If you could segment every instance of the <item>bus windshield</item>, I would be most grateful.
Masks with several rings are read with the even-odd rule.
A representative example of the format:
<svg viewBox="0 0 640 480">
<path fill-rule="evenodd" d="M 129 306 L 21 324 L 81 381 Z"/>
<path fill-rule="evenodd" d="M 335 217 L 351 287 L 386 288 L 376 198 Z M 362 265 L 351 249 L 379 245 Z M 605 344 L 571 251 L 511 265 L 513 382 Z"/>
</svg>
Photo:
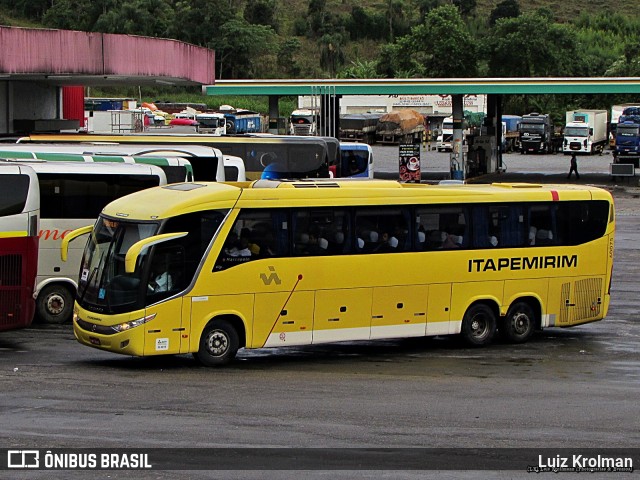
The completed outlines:
<svg viewBox="0 0 640 480">
<path fill-rule="evenodd" d="M 89 311 L 114 314 L 141 309 L 185 290 L 191 283 L 198 267 L 214 236 L 227 214 L 226 210 L 210 210 L 179 215 L 161 222 L 123 221 L 101 216 L 94 227 L 94 232 L 86 246 L 81 265 L 78 293 L 78 304 Z M 125 272 L 125 256 L 130 247 L 138 241 L 158 234 L 188 232 L 185 236 L 141 250 L 134 273 Z"/>
<path fill-rule="evenodd" d="M 100 217 L 94 228 L 94 233 L 87 243 L 82 261 L 78 290 L 78 300 L 88 308 L 98 311 L 120 312 L 124 309 L 136 309 L 141 308 L 139 291 L 142 280 L 142 269 L 137 267 L 134 273 L 125 273 L 125 256 L 128 249 L 135 243 L 156 233 L 159 226 L 158 222 L 147 223 L 123 222 Z M 139 264 L 143 265 L 148 254 L 148 249 L 142 252 L 139 259 Z"/>
</svg>

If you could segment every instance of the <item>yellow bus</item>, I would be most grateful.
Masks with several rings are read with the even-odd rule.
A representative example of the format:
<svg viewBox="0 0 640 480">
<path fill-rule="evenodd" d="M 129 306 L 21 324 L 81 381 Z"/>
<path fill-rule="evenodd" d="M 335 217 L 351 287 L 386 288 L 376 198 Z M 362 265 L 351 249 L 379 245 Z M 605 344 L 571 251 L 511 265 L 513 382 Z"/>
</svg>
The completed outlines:
<svg viewBox="0 0 640 480">
<path fill-rule="evenodd" d="M 104 208 L 96 224 L 66 235 L 61 255 L 74 237 L 92 230 L 82 260 L 73 325 L 79 343 L 113 352 L 138 356 L 191 353 L 206 366 L 228 363 L 240 348 L 262 348 L 344 341 L 459 334 L 471 345 L 488 345 L 497 333 L 514 343 L 526 341 L 536 329 L 571 326 L 603 319 L 609 306 L 615 223 L 611 193 L 599 188 L 573 185 L 553 186 L 518 184 L 468 185 L 403 184 L 391 181 L 333 181 L 329 180 L 261 181 L 230 184 L 210 183 L 183 183 L 148 189 L 114 201 Z"/>
</svg>

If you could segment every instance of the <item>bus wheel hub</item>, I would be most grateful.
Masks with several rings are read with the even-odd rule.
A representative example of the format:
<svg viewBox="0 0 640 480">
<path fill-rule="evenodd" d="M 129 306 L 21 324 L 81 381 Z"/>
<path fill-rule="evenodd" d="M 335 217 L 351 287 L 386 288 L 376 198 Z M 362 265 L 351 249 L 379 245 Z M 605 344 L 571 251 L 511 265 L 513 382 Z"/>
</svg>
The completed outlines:
<svg viewBox="0 0 640 480">
<path fill-rule="evenodd" d="M 223 332 L 217 331 L 213 331 L 209 337 L 208 345 L 208 349 L 211 354 L 218 356 L 224 354 L 228 347 L 228 340 L 226 336 Z"/>
<path fill-rule="evenodd" d="M 46 303 L 48 311 L 52 314 L 59 314 L 63 311 L 64 307 L 64 299 L 60 295 L 56 294 L 51 294 L 47 299 Z"/>
</svg>

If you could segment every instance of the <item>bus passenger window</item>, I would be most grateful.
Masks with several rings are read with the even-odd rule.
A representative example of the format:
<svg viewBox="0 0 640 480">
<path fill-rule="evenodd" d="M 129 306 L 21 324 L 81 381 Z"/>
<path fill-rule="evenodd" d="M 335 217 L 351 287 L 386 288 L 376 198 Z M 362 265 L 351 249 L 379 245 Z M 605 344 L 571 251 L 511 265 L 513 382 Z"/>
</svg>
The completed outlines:
<svg viewBox="0 0 640 480">
<path fill-rule="evenodd" d="M 262 258 L 289 256 L 288 212 L 284 209 L 269 210 L 265 209 L 247 209 L 240 212 L 221 250 L 214 267 L 214 271 L 219 271 Z"/>
<path fill-rule="evenodd" d="M 410 212 L 409 208 L 389 207 L 360 207 L 356 212 L 357 249 L 363 253 L 389 253 L 402 252 L 411 249 L 411 239 L 409 234 Z"/>
<path fill-rule="evenodd" d="M 293 253 L 297 256 L 337 255 L 350 253 L 351 245 L 348 240 L 350 227 L 348 214 L 343 210 L 319 208 L 311 209 L 301 208 L 295 210 L 292 214 L 294 246 Z"/>
</svg>

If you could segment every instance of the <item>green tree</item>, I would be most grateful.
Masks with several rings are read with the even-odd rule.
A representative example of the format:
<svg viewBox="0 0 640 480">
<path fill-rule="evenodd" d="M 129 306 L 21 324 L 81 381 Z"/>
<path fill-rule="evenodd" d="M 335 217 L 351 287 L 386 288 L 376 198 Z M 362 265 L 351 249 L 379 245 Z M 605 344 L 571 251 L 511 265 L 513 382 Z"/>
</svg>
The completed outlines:
<svg viewBox="0 0 640 480">
<path fill-rule="evenodd" d="M 444 4 L 445 0 L 416 0 L 416 4 L 418 8 L 420 20 L 420 23 L 422 23 L 427 14 L 432 10 Z"/>
<path fill-rule="evenodd" d="M 244 12 L 244 18 L 249 23 L 270 26 L 276 31 L 278 30 L 278 24 L 276 16 L 276 5 L 275 0 L 254 0 L 246 4 Z"/>
<path fill-rule="evenodd" d="M 424 76 L 437 78 L 454 77 L 474 77 L 477 73 L 477 63 L 476 46 L 457 8 L 451 5 L 443 5 L 432 10 L 428 13 L 423 23 L 413 28 L 410 34 L 398 39 L 394 47 L 385 49 L 385 56 L 381 60 L 385 62 L 381 68 L 387 75 L 392 72 L 393 76 L 397 76 L 399 71 L 412 72 Z"/>
<path fill-rule="evenodd" d="M 577 36 L 574 27 L 549 22 L 548 18 L 538 13 L 532 14 L 524 14 L 516 18 L 506 18 L 498 20 L 490 35 L 486 39 L 483 50 L 488 53 L 488 69 L 492 76 L 503 77 L 529 77 L 574 76 L 583 58 L 582 52 L 576 40 Z"/>
<path fill-rule="evenodd" d="M 457 7 L 463 17 L 466 17 L 470 15 L 475 11 L 477 4 L 476 0 L 452 0 L 451 3 Z"/>
<path fill-rule="evenodd" d="M 168 36 L 171 26 L 174 11 L 165 0 L 127 0 L 107 10 L 98 17 L 94 25 L 93 30 L 107 33 L 130 34 L 149 36 L 164 37 Z"/>
<path fill-rule="evenodd" d="M 86 2 L 79 0 L 59 0 L 43 14 L 43 21 L 44 25 L 50 28 L 89 31 L 93 31 L 93 27 L 95 20 L 90 8 L 87 8 Z"/>
<path fill-rule="evenodd" d="M 351 16 L 347 22 L 347 29 L 350 35 L 351 40 L 356 40 L 366 38 L 377 40 L 384 38 L 385 34 L 385 20 L 382 15 L 358 5 L 352 7 Z"/>
<path fill-rule="evenodd" d="M 334 78 L 339 67 L 344 64 L 345 56 L 342 48 L 344 39 L 342 35 L 338 33 L 332 34 L 334 35 L 326 34 L 320 39 L 320 66 L 328 72 L 330 78 Z"/>
<path fill-rule="evenodd" d="M 379 78 L 380 76 L 376 70 L 376 62 L 372 60 L 370 61 L 365 61 L 357 60 L 351 62 L 351 65 L 343 69 L 337 74 L 337 78 L 358 78 L 362 79 L 367 78 Z"/>
<path fill-rule="evenodd" d="M 258 65 L 260 57 L 269 53 L 274 50 L 275 42 L 275 33 L 272 28 L 267 26 L 250 24 L 243 19 L 233 18 L 222 25 L 210 45 L 215 49 L 218 78 L 253 78 L 259 70 Z"/>
<path fill-rule="evenodd" d="M 404 20 L 404 16 L 403 3 L 401 0 L 386 0 L 385 4 L 386 8 L 385 11 L 385 15 L 388 32 L 388 41 L 392 43 L 395 39 L 394 33 L 396 25 Z"/>
<path fill-rule="evenodd" d="M 308 20 L 310 28 L 310 33 L 314 36 L 321 36 L 325 31 L 328 17 L 328 13 L 326 5 L 326 0 L 311 0 L 308 9 Z"/>
<path fill-rule="evenodd" d="M 497 20 L 503 18 L 514 18 L 520 16 L 520 8 L 519 4 L 517 0 L 504 0 L 499 3 L 496 6 L 491 12 L 489 18 L 489 25 L 494 26 Z"/>
<path fill-rule="evenodd" d="M 290 77 L 296 78 L 300 76 L 301 72 L 301 68 L 295 57 L 300 51 L 301 47 L 301 43 L 299 39 L 294 37 L 292 37 L 285 40 L 280 46 L 278 50 L 277 59 L 278 67 Z"/>
<path fill-rule="evenodd" d="M 169 37 L 198 45 L 209 47 L 215 44 L 218 40 L 221 26 L 228 20 L 234 17 L 234 11 L 227 0 L 179 0 L 174 3 L 174 17 L 169 32 Z"/>
<path fill-rule="evenodd" d="M 41 20 L 46 12 L 52 5 L 52 0 L 0 0 L 0 6 L 6 8 L 13 13 L 30 19 Z"/>
<path fill-rule="evenodd" d="M 605 75 L 610 76 L 640 76 L 640 38 L 636 37 L 628 41 L 625 45 L 623 50 L 623 54 L 620 58 L 613 62 L 611 66 L 606 70 Z"/>
</svg>

